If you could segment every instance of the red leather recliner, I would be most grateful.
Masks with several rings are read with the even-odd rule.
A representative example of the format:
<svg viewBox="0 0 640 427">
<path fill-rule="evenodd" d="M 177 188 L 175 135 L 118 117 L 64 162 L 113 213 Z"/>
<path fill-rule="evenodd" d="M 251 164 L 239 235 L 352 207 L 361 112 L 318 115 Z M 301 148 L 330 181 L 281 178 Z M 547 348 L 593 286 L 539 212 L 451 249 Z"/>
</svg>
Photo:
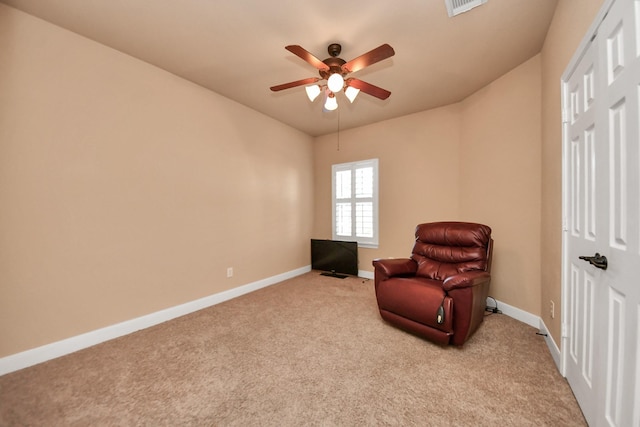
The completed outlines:
<svg viewBox="0 0 640 427">
<path fill-rule="evenodd" d="M 377 259 L 373 261 L 376 297 L 381 317 L 395 326 L 440 344 L 463 345 L 477 329 L 484 319 L 487 298 L 489 291 L 493 241 L 491 237 L 491 228 L 481 224 L 457 222 L 438 222 L 417 225 L 415 234 L 416 239 L 410 259 Z"/>
</svg>

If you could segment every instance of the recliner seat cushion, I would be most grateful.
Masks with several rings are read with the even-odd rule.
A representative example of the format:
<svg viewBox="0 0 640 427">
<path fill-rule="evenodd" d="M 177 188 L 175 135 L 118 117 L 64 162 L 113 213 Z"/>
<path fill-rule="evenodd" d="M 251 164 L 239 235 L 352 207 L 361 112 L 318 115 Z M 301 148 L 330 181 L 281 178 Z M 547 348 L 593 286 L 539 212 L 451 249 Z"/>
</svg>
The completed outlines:
<svg viewBox="0 0 640 427">
<path fill-rule="evenodd" d="M 447 333 L 453 333 L 453 300 L 445 295 L 441 282 L 421 277 L 399 278 L 390 279 L 379 284 L 376 291 L 379 308 L 405 317 Z M 437 317 L 438 309 L 444 300 L 444 321 L 441 325 L 437 323 Z"/>
</svg>

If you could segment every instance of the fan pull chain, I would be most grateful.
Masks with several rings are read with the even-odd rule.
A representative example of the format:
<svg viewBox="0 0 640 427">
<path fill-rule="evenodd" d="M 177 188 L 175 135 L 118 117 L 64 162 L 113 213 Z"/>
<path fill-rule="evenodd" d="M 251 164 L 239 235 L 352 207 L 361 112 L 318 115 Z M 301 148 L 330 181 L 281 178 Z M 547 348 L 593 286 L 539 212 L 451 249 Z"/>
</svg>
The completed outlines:
<svg viewBox="0 0 640 427">
<path fill-rule="evenodd" d="M 340 151 L 340 111 L 338 111 L 337 114 L 338 129 L 337 130 L 337 151 Z"/>
</svg>

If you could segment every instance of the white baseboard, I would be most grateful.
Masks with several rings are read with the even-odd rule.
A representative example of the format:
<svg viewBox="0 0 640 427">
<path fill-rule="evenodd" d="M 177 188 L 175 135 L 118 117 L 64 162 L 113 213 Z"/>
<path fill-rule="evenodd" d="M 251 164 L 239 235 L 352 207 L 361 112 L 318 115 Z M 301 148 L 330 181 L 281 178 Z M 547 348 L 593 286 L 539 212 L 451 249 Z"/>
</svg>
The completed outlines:
<svg viewBox="0 0 640 427">
<path fill-rule="evenodd" d="M 545 334 L 545 340 L 550 351 L 552 357 L 557 368 L 561 375 L 565 376 L 561 360 L 561 352 L 555 341 L 549 332 L 544 321 L 540 317 L 540 323 L 539 327 L 541 333 Z"/>
<path fill-rule="evenodd" d="M 374 279 L 374 272 L 363 270 L 359 270 L 358 273 L 358 277 L 369 279 Z"/>
<path fill-rule="evenodd" d="M 193 301 L 89 332 L 9 356 L 0 358 L 0 376 L 84 349 L 173 319 L 223 302 L 311 271 L 310 265 L 301 268 L 254 282 Z M 545 339 L 555 363 L 561 373 L 561 353 L 548 331 L 541 318 L 525 311 L 489 297 L 487 301 L 487 307 L 498 303 L 498 308 L 504 314 L 540 330 L 547 335 Z M 358 276 L 363 278 L 374 279 L 373 272 L 360 270 Z"/>
<path fill-rule="evenodd" d="M 0 376 L 84 349 L 167 321 L 220 303 L 300 275 L 310 271 L 310 265 L 298 269 L 264 279 L 176 306 L 86 333 L 9 356 L 0 358 Z"/>
<path fill-rule="evenodd" d="M 535 328 L 539 328 L 540 324 L 540 317 L 505 303 L 501 301 L 495 301 L 492 297 L 488 297 L 486 305 L 489 307 L 494 307 L 497 303 L 497 308 L 504 314 L 531 326 Z"/>
<path fill-rule="evenodd" d="M 543 334 L 548 348 L 559 372 L 564 375 L 561 366 L 561 352 L 549 332 L 541 317 L 535 315 L 500 301 L 496 301 L 492 298 L 487 298 L 487 306 L 494 307 L 496 303 L 499 310 L 504 314 L 538 329 Z"/>
</svg>

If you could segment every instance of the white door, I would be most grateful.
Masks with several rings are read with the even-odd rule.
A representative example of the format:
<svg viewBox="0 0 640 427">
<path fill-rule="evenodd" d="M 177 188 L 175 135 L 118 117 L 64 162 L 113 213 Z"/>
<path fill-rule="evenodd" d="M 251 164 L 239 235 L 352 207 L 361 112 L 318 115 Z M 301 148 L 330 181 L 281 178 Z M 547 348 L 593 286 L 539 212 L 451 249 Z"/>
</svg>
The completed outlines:
<svg viewBox="0 0 640 427">
<path fill-rule="evenodd" d="M 593 38 L 563 81 L 563 105 L 565 113 L 564 159 L 565 192 L 564 197 L 565 232 L 564 236 L 563 321 L 564 336 L 562 347 L 565 374 L 589 424 L 593 426 L 640 426 L 640 152 L 639 148 L 640 122 L 640 0 L 615 0 L 605 2 L 611 8 L 600 24 Z"/>
<path fill-rule="evenodd" d="M 597 253 L 596 207 L 595 132 L 595 80 L 600 72 L 596 58 L 597 46 L 592 43 L 588 47 L 582 59 L 564 87 L 565 123 L 566 132 L 564 137 L 565 171 L 567 182 L 565 197 L 565 214 L 568 221 L 564 237 L 566 250 L 564 264 L 565 275 L 564 282 L 563 314 L 565 319 L 567 340 L 562 343 L 562 350 L 565 361 L 565 374 L 569 382 L 586 418 L 591 420 L 595 415 L 595 393 L 594 362 L 598 348 L 594 340 L 596 323 L 594 319 L 596 302 L 595 284 L 602 274 L 603 270 L 591 268 L 578 257 Z"/>
</svg>

